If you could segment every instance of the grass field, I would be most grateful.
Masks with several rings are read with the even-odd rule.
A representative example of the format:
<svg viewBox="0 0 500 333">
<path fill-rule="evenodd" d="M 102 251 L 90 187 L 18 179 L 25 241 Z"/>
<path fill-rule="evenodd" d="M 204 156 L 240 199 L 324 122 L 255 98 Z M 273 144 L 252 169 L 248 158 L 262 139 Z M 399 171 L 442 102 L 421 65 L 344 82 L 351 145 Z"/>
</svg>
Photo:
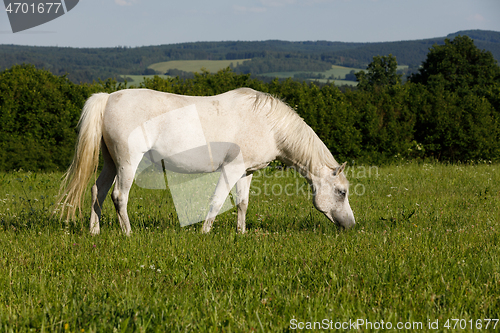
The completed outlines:
<svg viewBox="0 0 500 333">
<path fill-rule="evenodd" d="M 144 78 L 154 78 L 155 75 L 121 75 L 122 78 L 127 80 L 127 85 L 130 86 L 132 85 L 137 86 L 144 81 Z M 165 75 L 156 75 L 163 79 L 169 78 L 171 76 Z"/>
<path fill-rule="evenodd" d="M 344 67 L 342 66 L 332 65 L 332 68 L 329 70 L 321 72 L 311 72 L 314 74 L 321 74 L 325 75 L 326 79 L 322 79 L 312 80 L 324 83 L 334 81 L 336 85 L 345 85 L 356 86 L 358 81 L 352 81 L 344 80 L 346 75 L 350 73 L 353 69 L 356 72 L 362 69 Z M 294 72 L 275 72 L 262 74 L 260 75 L 274 78 L 276 77 L 282 79 L 293 78 L 295 74 L 299 74 L 312 73 L 305 71 L 298 71 Z M 336 78 L 335 80 L 327 79 L 332 76 Z"/>
<path fill-rule="evenodd" d="M 411 163 L 377 168 L 352 167 L 346 171 L 351 184 L 350 201 L 358 224 L 349 231 L 339 231 L 312 207 L 304 180 L 291 171 L 268 170 L 255 176 L 248 215 L 248 234 L 235 234 L 235 209 L 218 216 L 211 234 L 200 235 L 199 224 L 180 229 L 169 192 L 162 190 L 145 190 L 134 185 L 129 203 L 133 234 L 129 238 L 121 235 L 109 197 L 105 203 L 101 235 L 92 238 L 87 231 L 88 210 L 82 221 L 67 225 L 51 218 L 61 174 L 16 172 L 0 174 L 0 331 L 12 332 L 290 332 L 312 327 L 321 330 L 396 331 L 399 326 L 409 331 L 499 331 L 500 324 L 493 320 L 500 318 L 500 164 L 452 165 Z"/>
<path fill-rule="evenodd" d="M 334 65 L 333 64 L 331 69 L 321 73 L 327 77 L 327 78 L 333 75 L 335 78 L 339 78 L 344 81 L 346 75 L 350 73 L 352 71 L 357 72 L 362 70 L 364 69 L 356 68 L 345 67 L 341 66 Z M 355 81 L 349 81 L 351 82 L 358 83 Z"/>
<path fill-rule="evenodd" d="M 241 59 L 239 60 L 185 60 L 162 62 L 153 64 L 148 67 L 157 71 L 165 73 L 171 69 L 176 69 L 188 72 L 200 72 L 203 68 L 213 73 L 226 68 L 232 64 L 236 67 L 236 64 L 249 59 Z M 128 80 L 126 81 L 131 85 L 138 85 L 143 82 L 145 77 L 152 78 L 156 75 L 122 75 L 121 77 Z M 164 78 L 168 78 L 169 76 L 160 74 L 159 77 Z"/>
<path fill-rule="evenodd" d="M 165 73 L 171 69 L 177 69 L 188 72 L 200 72 L 203 67 L 211 72 L 217 72 L 217 71 L 228 67 L 232 63 L 235 67 L 238 63 L 251 59 L 242 59 L 240 60 L 185 60 L 162 62 L 150 65 L 149 68 Z M 335 84 L 340 85 L 349 85 L 353 86 L 357 85 L 357 81 L 348 81 L 344 80 L 346 74 L 350 73 L 353 69 L 356 72 L 362 70 L 357 68 L 351 68 L 333 65 L 330 70 L 322 72 L 313 72 L 316 74 L 321 73 L 327 78 L 333 75 L 336 78 L 342 78 L 335 80 Z M 263 76 L 282 78 L 293 78 L 295 74 L 306 73 L 310 72 L 298 72 L 277 72 L 261 74 Z M 154 77 L 152 76 L 139 76 L 127 75 L 122 77 L 128 77 L 134 80 L 129 83 L 136 85 L 143 81 L 143 77 Z M 320 79 L 319 82 L 327 83 L 328 79 Z"/>
<path fill-rule="evenodd" d="M 164 73 L 171 69 L 176 69 L 188 72 L 201 72 L 201 69 L 204 68 L 211 72 L 216 72 L 220 70 L 229 67 L 232 63 L 235 67 L 239 63 L 241 63 L 246 60 L 251 60 L 249 59 L 242 59 L 238 60 L 187 60 L 171 61 L 156 63 L 147 67 Z"/>
</svg>

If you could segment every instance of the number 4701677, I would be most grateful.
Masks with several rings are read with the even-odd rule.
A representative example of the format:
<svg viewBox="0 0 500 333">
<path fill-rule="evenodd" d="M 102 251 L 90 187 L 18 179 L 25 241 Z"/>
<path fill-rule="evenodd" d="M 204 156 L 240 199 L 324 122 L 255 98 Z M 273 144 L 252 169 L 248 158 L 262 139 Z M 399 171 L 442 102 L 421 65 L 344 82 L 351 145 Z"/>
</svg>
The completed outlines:
<svg viewBox="0 0 500 333">
<path fill-rule="evenodd" d="M 33 14 L 37 13 L 39 14 L 57 13 L 62 3 L 61 2 L 49 3 L 40 3 L 36 4 L 32 3 L 31 4 L 19 2 L 20 3 L 9 3 L 5 10 L 10 14 L 13 13 L 18 14 L 22 13 L 24 14 L 33 13 Z"/>
<path fill-rule="evenodd" d="M 495 329 L 500 319 L 478 319 L 475 321 L 471 319 L 467 321 L 464 319 L 449 319 L 445 322 L 444 327 L 448 329 L 475 329 L 473 328 L 480 329 Z"/>
</svg>

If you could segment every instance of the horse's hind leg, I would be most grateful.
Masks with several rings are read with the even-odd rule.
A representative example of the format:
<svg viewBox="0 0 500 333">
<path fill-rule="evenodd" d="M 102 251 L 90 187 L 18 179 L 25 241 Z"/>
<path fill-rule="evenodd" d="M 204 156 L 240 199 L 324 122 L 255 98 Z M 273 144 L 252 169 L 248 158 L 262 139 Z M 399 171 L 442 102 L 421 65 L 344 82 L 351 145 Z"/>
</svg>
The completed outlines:
<svg viewBox="0 0 500 333">
<path fill-rule="evenodd" d="M 111 196 L 116 209 L 120 225 L 123 231 L 127 236 L 130 235 L 131 229 L 130 223 L 127 211 L 127 204 L 128 202 L 130 189 L 133 183 L 136 170 L 143 156 L 144 155 L 136 152 L 127 151 L 126 154 L 130 157 L 127 160 L 121 159 L 124 163 L 120 165 L 120 161 L 116 163 L 116 176 L 115 185 Z M 120 155 L 124 155 L 123 151 Z"/>
<path fill-rule="evenodd" d="M 92 203 L 90 223 L 90 233 L 93 235 L 99 234 L 100 230 L 100 221 L 102 210 L 102 206 L 105 199 L 109 190 L 112 185 L 116 175 L 115 165 L 112 159 L 104 142 L 101 143 L 102 151 L 104 162 L 103 168 L 96 182 L 92 188 Z"/>
<path fill-rule="evenodd" d="M 130 189 L 134 180 L 135 168 L 129 165 L 125 166 L 117 167 L 117 175 L 115 185 L 112 193 L 112 197 L 118 217 L 120 225 L 122 230 L 127 236 L 130 235 L 131 229 L 129 218 L 127 212 L 127 206 L 129 195 Z"/>
<path fill-rule="evenodd" d="M 253 176 L 254 175 L 250 174 L 238 180 L 236 184 L 237 200 L 237 209 L 238 213 L 237 218 L 237 232 L 242 233 L 246 233 L 246 224 L 245 220 L 246 218 L 246 214 L 249 202 L 249 194 L 251 181 Z"/>
</svg>

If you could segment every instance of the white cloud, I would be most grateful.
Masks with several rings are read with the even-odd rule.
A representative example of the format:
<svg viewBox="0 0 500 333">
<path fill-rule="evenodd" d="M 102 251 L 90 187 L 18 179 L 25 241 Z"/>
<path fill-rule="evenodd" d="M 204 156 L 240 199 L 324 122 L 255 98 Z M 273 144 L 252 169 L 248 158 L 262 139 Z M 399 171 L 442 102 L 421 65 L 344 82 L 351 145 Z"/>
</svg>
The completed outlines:
<svg viewBox="0 0 500 333">
<path fill-rule="evenodd" d="M 130 6 L 135 3 L 137 3 L 137 0 L 115 0 L 115 2 L 117 5 L 124 6 Z"/>
<path fill-rule="evenodd" d="M 468 17 L 467 18 L 468 21 L 475 22 L 483 22 L 487 20 L 480 14 L 475 14 L 473 15 L 472 15 Z"/>
</svg>

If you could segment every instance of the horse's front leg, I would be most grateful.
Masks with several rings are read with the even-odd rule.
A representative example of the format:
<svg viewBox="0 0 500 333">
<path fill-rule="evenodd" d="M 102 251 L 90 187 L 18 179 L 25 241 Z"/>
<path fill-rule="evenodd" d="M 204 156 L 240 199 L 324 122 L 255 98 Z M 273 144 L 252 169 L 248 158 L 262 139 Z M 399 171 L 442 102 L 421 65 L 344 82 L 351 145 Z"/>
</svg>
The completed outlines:
<svg viewBox="0 0 500 333">
<path fill-rule="evenodd" d="M 237 219 L 237 232 L 242 233 L 246 233 L 246 224 L 245 220 L 246 218 L 246 214 L 249 202 L 249 198 L 250 186 L 253 174 L 250 174 L 237 181 L 236 185 L 237 197 L 237 208 L 238 212 Z"/>
<path fill-rule="evenodd" d="M 202 228 L 202 233 L 208 233 L 211 229 L 214 221 L 219 212 L 223 205 L 231 189 L 238 180 L 230 180 L 230 177 L 223 171 L 220 176 L 213 196 L 211 201 L 209 210 Z"/>
<path fill-rule="evenodd" d="M 208 233 L 211 229 L 214 221 L 232 188 L 236 183 L 245 173 L 245 168 L 240 154 L 237 158 L 230 163 L 222 167 L 222 171 L 215 189 L 208 213 L 202 228 L 202 233 Z"/>
</svg>

